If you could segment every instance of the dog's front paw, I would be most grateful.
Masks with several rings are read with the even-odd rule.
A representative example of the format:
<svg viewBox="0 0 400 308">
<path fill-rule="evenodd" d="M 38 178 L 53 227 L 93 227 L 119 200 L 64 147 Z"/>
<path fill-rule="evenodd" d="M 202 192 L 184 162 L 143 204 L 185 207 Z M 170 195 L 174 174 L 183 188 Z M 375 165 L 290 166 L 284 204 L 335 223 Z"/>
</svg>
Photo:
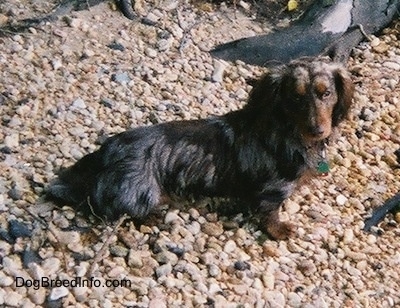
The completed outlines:
<svg viewBox="0 0 400 308">
<path fill-rule="evenodd" d="M 274 223 L 268 224 L 265 227 L 265 228 L 267 232 L 273 239 L 278 240 L 285 240 L 289 238 L 294 237 L 295 233 L 296 226 L 292 223 L 291 222 L 287 222 L 275 221 Z"/>
</svg>

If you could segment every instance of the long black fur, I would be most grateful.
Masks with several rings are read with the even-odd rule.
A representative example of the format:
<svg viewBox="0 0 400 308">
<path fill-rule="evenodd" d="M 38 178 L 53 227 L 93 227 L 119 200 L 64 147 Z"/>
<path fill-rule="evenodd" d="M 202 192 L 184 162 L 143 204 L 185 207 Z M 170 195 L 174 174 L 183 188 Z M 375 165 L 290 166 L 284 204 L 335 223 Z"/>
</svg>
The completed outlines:
<svg viewBox="0 0 400 308">
<path fill-rule="evenodd" d="M 298 179 L 317 164 L 314 156 L 310 154 L 313 147 L 319 147 L 324 140 L 309 141 L 305 139 L 299 121 L 305 122 L 312 118 L 307 114 L 312 111 L 313 100 L 312 96 L 301 96 L 302 102 L 299 106 L 299 98 L 294 99 L 292 73 L 297 67 L 303 67 L 312 75 L 321 66 L 329 71 L 337 97 L 332 114 L 332 126 L 337 126 L 347 113 L 351 102 L 353 87 L 346 71 L 341 67 L 326 60 L 300 60 L 276 68 L 260 80 L 250 94 L 248 103 L 243 109 L 219 116 L 198 120 L 170 122 L 146 127 L 135 128 L 109 138 L 98 150 L 84 157 L 71 167 L 60 173 L 58 177 L 50 186 L 47 193 L 50 198 L 72 205 L 90 206 L 97 215 L 113 220 L 125 212 L 134 217 L 144 217 L 168 196 L 196 197 L 215 196 L 238 198 L 251 203 L 264 215 L 267 231 L 277 238 L 284 238 L 290 233 L 277 217 L 280 205 L 292 192 L 296 185 Z"/>
</svg>

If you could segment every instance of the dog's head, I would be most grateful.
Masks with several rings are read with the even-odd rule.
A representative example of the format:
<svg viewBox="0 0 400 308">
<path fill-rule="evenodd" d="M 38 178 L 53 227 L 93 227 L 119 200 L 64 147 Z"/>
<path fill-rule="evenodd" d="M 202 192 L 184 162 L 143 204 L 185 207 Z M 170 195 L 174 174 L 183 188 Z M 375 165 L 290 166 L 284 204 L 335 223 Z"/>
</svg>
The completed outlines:
<svg viewBox="0 0 400 308">
<path fill-rule="evenodd" d="M 333 62 L 325 58 L 306 58 L 293 61 L 287 65 L 282 65 L 271 70 L 255 87 L 250 95 L 249 106 L 260 104 L 269 106 L 284 113 L 286 121 L 291 121 L 300 133 L 302 138 L 307 142 L 312 142 L 322 140 L 326 138 L 331 134 L 333 127 L 337 126 L 346 116 L 350 107 L 353 95 L 354 87 L 349 74 L 342 65 Z"/>
</svg>

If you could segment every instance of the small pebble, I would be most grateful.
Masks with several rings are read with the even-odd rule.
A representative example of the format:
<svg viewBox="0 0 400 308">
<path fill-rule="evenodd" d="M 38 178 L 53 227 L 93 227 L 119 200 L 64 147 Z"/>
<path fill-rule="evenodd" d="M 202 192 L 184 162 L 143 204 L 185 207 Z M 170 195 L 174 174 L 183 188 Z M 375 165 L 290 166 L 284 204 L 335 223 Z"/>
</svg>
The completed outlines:
<svg viewBox="0 0 400 308">
<path fill-rule="evenodd" d="M 294 292 L 290 292 L 288 295 L 288 306 L 295 308 L 298 308 L 302 306 L 302 302 L 301 298 L 298 294 Z"/>
<path fill-rule="evenodd" d="M 0 229 L 0 239 L 4 241 L 6 241 L 6 242 L 11 244 L 15 242 L 15 239 L 12 237 L 11 236 L 8 231 L 4 230 L 5 229 Z"/>
<path fill-rule="evenodd" d="M 169 275 L 172 271 L 172 267 L 170 263 L 167 263 L 160 266 L 156 269 L 156 275 L 158 278 Z"/>
<path fill-rule="evenodd" d="M 73 101 L 72 106 L 75 108 L 82 109 L 86 109 L 87 106 L 86 105 L 83 99 L 79 98 L 77 98 L 77 99 Z"/>
<path fill-rule="evenodd" d="M 164 222 L 166 224 L 170 224 L 182 222 L 182 220 L 179 216 L 177 212 L 171 211 L 170 211 L 165 215 Z"/>
<path fill-rule="evenodd" d="M 395 221 L 398 223 L 400 223 L 400 212 L 397 212 L 395 215 Z"/>
<path fill-rule="evenodd" d="M 9 197 L 15 201 L 17 200 L 21 200 L 23 197 L 23 191 L 17 187 L 13 187 L 13 188 L 9 190 L 8 195 Z"/>
<path fill-rule="evenodd" d="M 124 257 L 128 255 L 129 251 L 129 249 L 125 247 L 118 245 L 111 245 L 110 248 L 110 253 L 115 256 L 122 257 Z"/>
<path fill-rule="evenodd" d="M 72 289 L 72 293 L 73 293 L 75 299 L 79 302 L 84 302 L 87 298 L 88 294 L 88 287 L 84 286 L 78 286 L 80 287 L 75 287 Z"/>
<path fill-rule="evenodd" d="M 18 147 L 20 142 L 19 138 L 19 134 L 18 133 L 14 133 L 10 135 L 9 135 L 4 138 L 4 145 L 9 148 L 16 148 Z"/>
<path fill-rule="evenodd" d="M 106 107 L 108 108 L 112 108 L 115 103 L 115 102 L 110 99 L 106 98 L 102 98 L 100 101 L 100 105 L 101 104 Z M 100 122 L 96 122 L 96 126 L 98 123 Z M 99 126 L 101 126 L 101 127 L 105 124 Z"/>
<path fill-rule="evenodd" d="M 164 264 L 169 263 L 172 265 L 173 265 L 177 264 L 178 260 L 178 256 L 175 254 L 171 252 L 167 251 L 162 251 L 154 256 L 155 260 L 161 264 Z"/>
<path fill-rule="evenodd" d="M 0 277 L 0 287 L 8 287 L 10 286 L 15 282 L 14 279 L 8 276 L 4 276 Z"/>
<path fill-rule="evenodd" d="M 182 248 L 175 246 L 170 246 L 168 247 L 168 251 L 169 251 L 173 253 L 179 258 L 184 256 L 185 252 L 186 251 Z"/>
<path fill-rule="evenodd" d="M 115 50 L 124 51 L 125 49 L 125 47 L 121 44 L 117 42 L 115 42 L 115 41 L 111 43 L 106 46 L 109 47 L 111 49 Z"/>
<path fill-rule="evenodd" d="M 131 80 L 128 73 L 126 72 L 118 72 L 120 73 L 112 74 L 111 76 L 111 80 L 123 85 L 126 85 Z"/>
<path fill-rule="evenodd" d="M 60 59 L 55 59 L 51 61 L 51 63 L 53 67 L 54 70 L 58 70 L 59 68 L 63 67 L 62 62 Z"/>
<path fill-rule="evenodd" d="M 39 288 L 36 290 L 33 288 L 29 288 L 28 291 L 28 296 L 29 298 L 34 304 L 39 305 L 43 305 L 46 299 L 46 289 L 44 288 Z"/>
<path fill-rule="evenodd" d="M 242 271 L 250 269 L 250 264 L 248 262 L 244 261 L 236 261 L 234 264 L 234 268 L 237 270 Z"/>
<path fill-rule="evenodd" d="M 54 257 L 51 257 L 44 259 L 42 263 L 42 267 L 48 277 L 49 275 L 55 274 L 59 271 L 61 264 L 61 262 L 59 258 Z"/>
<path fill-rule="evenodd" d="M 56 287 L 51 290 L 49 298 L 52 301 L 54 301 L 66 296 L 69 294 L 69 290 L 66 287 L 62 286 L 60 287 Z"/>
<path fill-rule="evenodd" d="M 226 242 L 224 246 L 224 252 L 228 253 L 228 254 L 233 252 L 235 251 L 237 247 L 235 242 L 232 240 L 230 240 Z"/>
<path fill-rule="evenodd" d="M 38 252 L 27 248 L 23 251 L 22 256 L 23 264 L 25 268 L 29 268 L 28 267 L 30 263 L 35 263 L 40 264 L 42 260 L 43 259 L 39 256 Z"/>
<path fill-rule="evenodd" d="M 369 234 L 367 238 L 367 244 L 372 245 L 376 243 L 377 239 L 375 235 L 371 234 Z"/>
<path fill-rule="evenodd" d="M 127 261 L 129 266 L 132 267 L 137 268 L 141 268 L 143 265 L 143 263 L 141 255 L 135 250 L 131 248 L 128 257 L 128 261 Z"/>
<path fill-rule="evenodd" d="M 399 64 L 395 62 L 388 61 L 383 63 L 383 66 L 396 71 L 400 71 L 400 64 Z"/>
<path fill-rule="evenodd" d="M 351 244 L 353 242 L 354 238 L 354 234 L 352 229 L 346 229 L 344 233 L 343 239 L 343 243 L 347 244 Z"/>
<path fill-rule="evenodd" d="M 291 201 L 290 199 L 286 201 L 284 207 L 285 207 L 285 211 L 290 215 L 292 215 L 296 213 L 300 210 L 300 206 L 297 202 Z"/>
<path fill-rule="evenodd" d="M 284 296 L 281 292 L 277 291 L 266 291 L 268 292 L 264 292 L 264 296 L 265 296 L 271 308 L 272 307 L 285 307 L 285 305 L 286 301 Z"/>
<path fill-rule="evenodd" d="M 9 223 L 9 233 L 12 238 L 17 239 L 15 238 L 26 237 L 31 237 L 32 233 L 32 232 L 26 223 L 21 222 L 17 220 L 10 220 Z"/>
<path fill-rule="evenodd" d="M 317 267 L 316 266 L 312 260 L 301 260 L 298 265 L 298 269 L 306 276 L 310 276 L 316 272 L 317 271 Z"/>
<path fill-rule="evenodd" d="M 202 230 L 205 234 L 216 237 L 221 235 L 223 232 L 224 231 L 221 223 L 217 222 L 218 223 L 210 222 L 205 222 L 201 227 Z"/>
<path fill-rule="evenodd" d="M 341 194 L 337 196 L 336 198 L 336 202 L 339 206 L 343 206 L 347 203 L 348 199 L 343 195 Z"/>
<path fill-rule="evenodd" d="M 107 273 L 110 278 L 116 278 L 121 277 L 121 275 L 126 273 L 126 269 L 122 266 L 116 266 L 112 268 Z"/>
<path fill-rule="evenodd" d="M 212 277 L 216 277 L 220 275 L 221 274 L 221 270 L 220 269 L 217 265 L 213 264 L 210 264 L 208 268 L 209 275 Z"/>
<path fill-rule="evenodd" d="M 145 51 L 146 55 L 150 57 L 151 58 L 156 58 L 158 53 L 157 52 L 157 51 L 151 48 L 147 48 Z"/>
<path fill-rule="evenodd" d="M 273 274 L 271 273 L 264 273 L 263 275 L 262 273 L 261 279 L 264 285 L 267 290 L 273 290 L 275 285 L 275 278 Z"/>
</svg>

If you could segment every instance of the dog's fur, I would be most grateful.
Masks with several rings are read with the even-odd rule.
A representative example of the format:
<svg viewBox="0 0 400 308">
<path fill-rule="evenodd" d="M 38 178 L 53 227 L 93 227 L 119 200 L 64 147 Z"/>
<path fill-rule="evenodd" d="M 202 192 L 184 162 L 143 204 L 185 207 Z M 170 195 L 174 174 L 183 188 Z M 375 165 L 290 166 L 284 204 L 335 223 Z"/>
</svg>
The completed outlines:
<svg viewBox="0 0 400 308">
<path fill-rule="evenodd" d="M 293 191 L 300 178 L 309 171 L 316 169 L 320 149 L 335 127 L 344 119 L 350 107 L 353 94 L 353 85 L 349 75 L 343 67 L 324 58 L 296 60 L 288 64 L 275 67 L 258 82 L 250 94 L 248 103 L 243 109 L 201 120 L 177 121 L 129 130 L 107 139 L 100 149 L 84 157 L 71 167 L 60 173 L 58 178 L 48 189 L 48 195 L 53 199 L 74 205 L 84 204 L 89 205 L 97 215 L 113 219 L 126 212 L 134 217 L 144 217 L 157 205 L 164 202 L 168 196 L 199 197 L 205 196 L 237 198 L 252 203 L 262 216 L 262 223 L 268 233 L 276 239 L 287 238 L 293 231 L 293 225 L 279 221 L 279 208 L 282 203 Z"/>
</svg>

